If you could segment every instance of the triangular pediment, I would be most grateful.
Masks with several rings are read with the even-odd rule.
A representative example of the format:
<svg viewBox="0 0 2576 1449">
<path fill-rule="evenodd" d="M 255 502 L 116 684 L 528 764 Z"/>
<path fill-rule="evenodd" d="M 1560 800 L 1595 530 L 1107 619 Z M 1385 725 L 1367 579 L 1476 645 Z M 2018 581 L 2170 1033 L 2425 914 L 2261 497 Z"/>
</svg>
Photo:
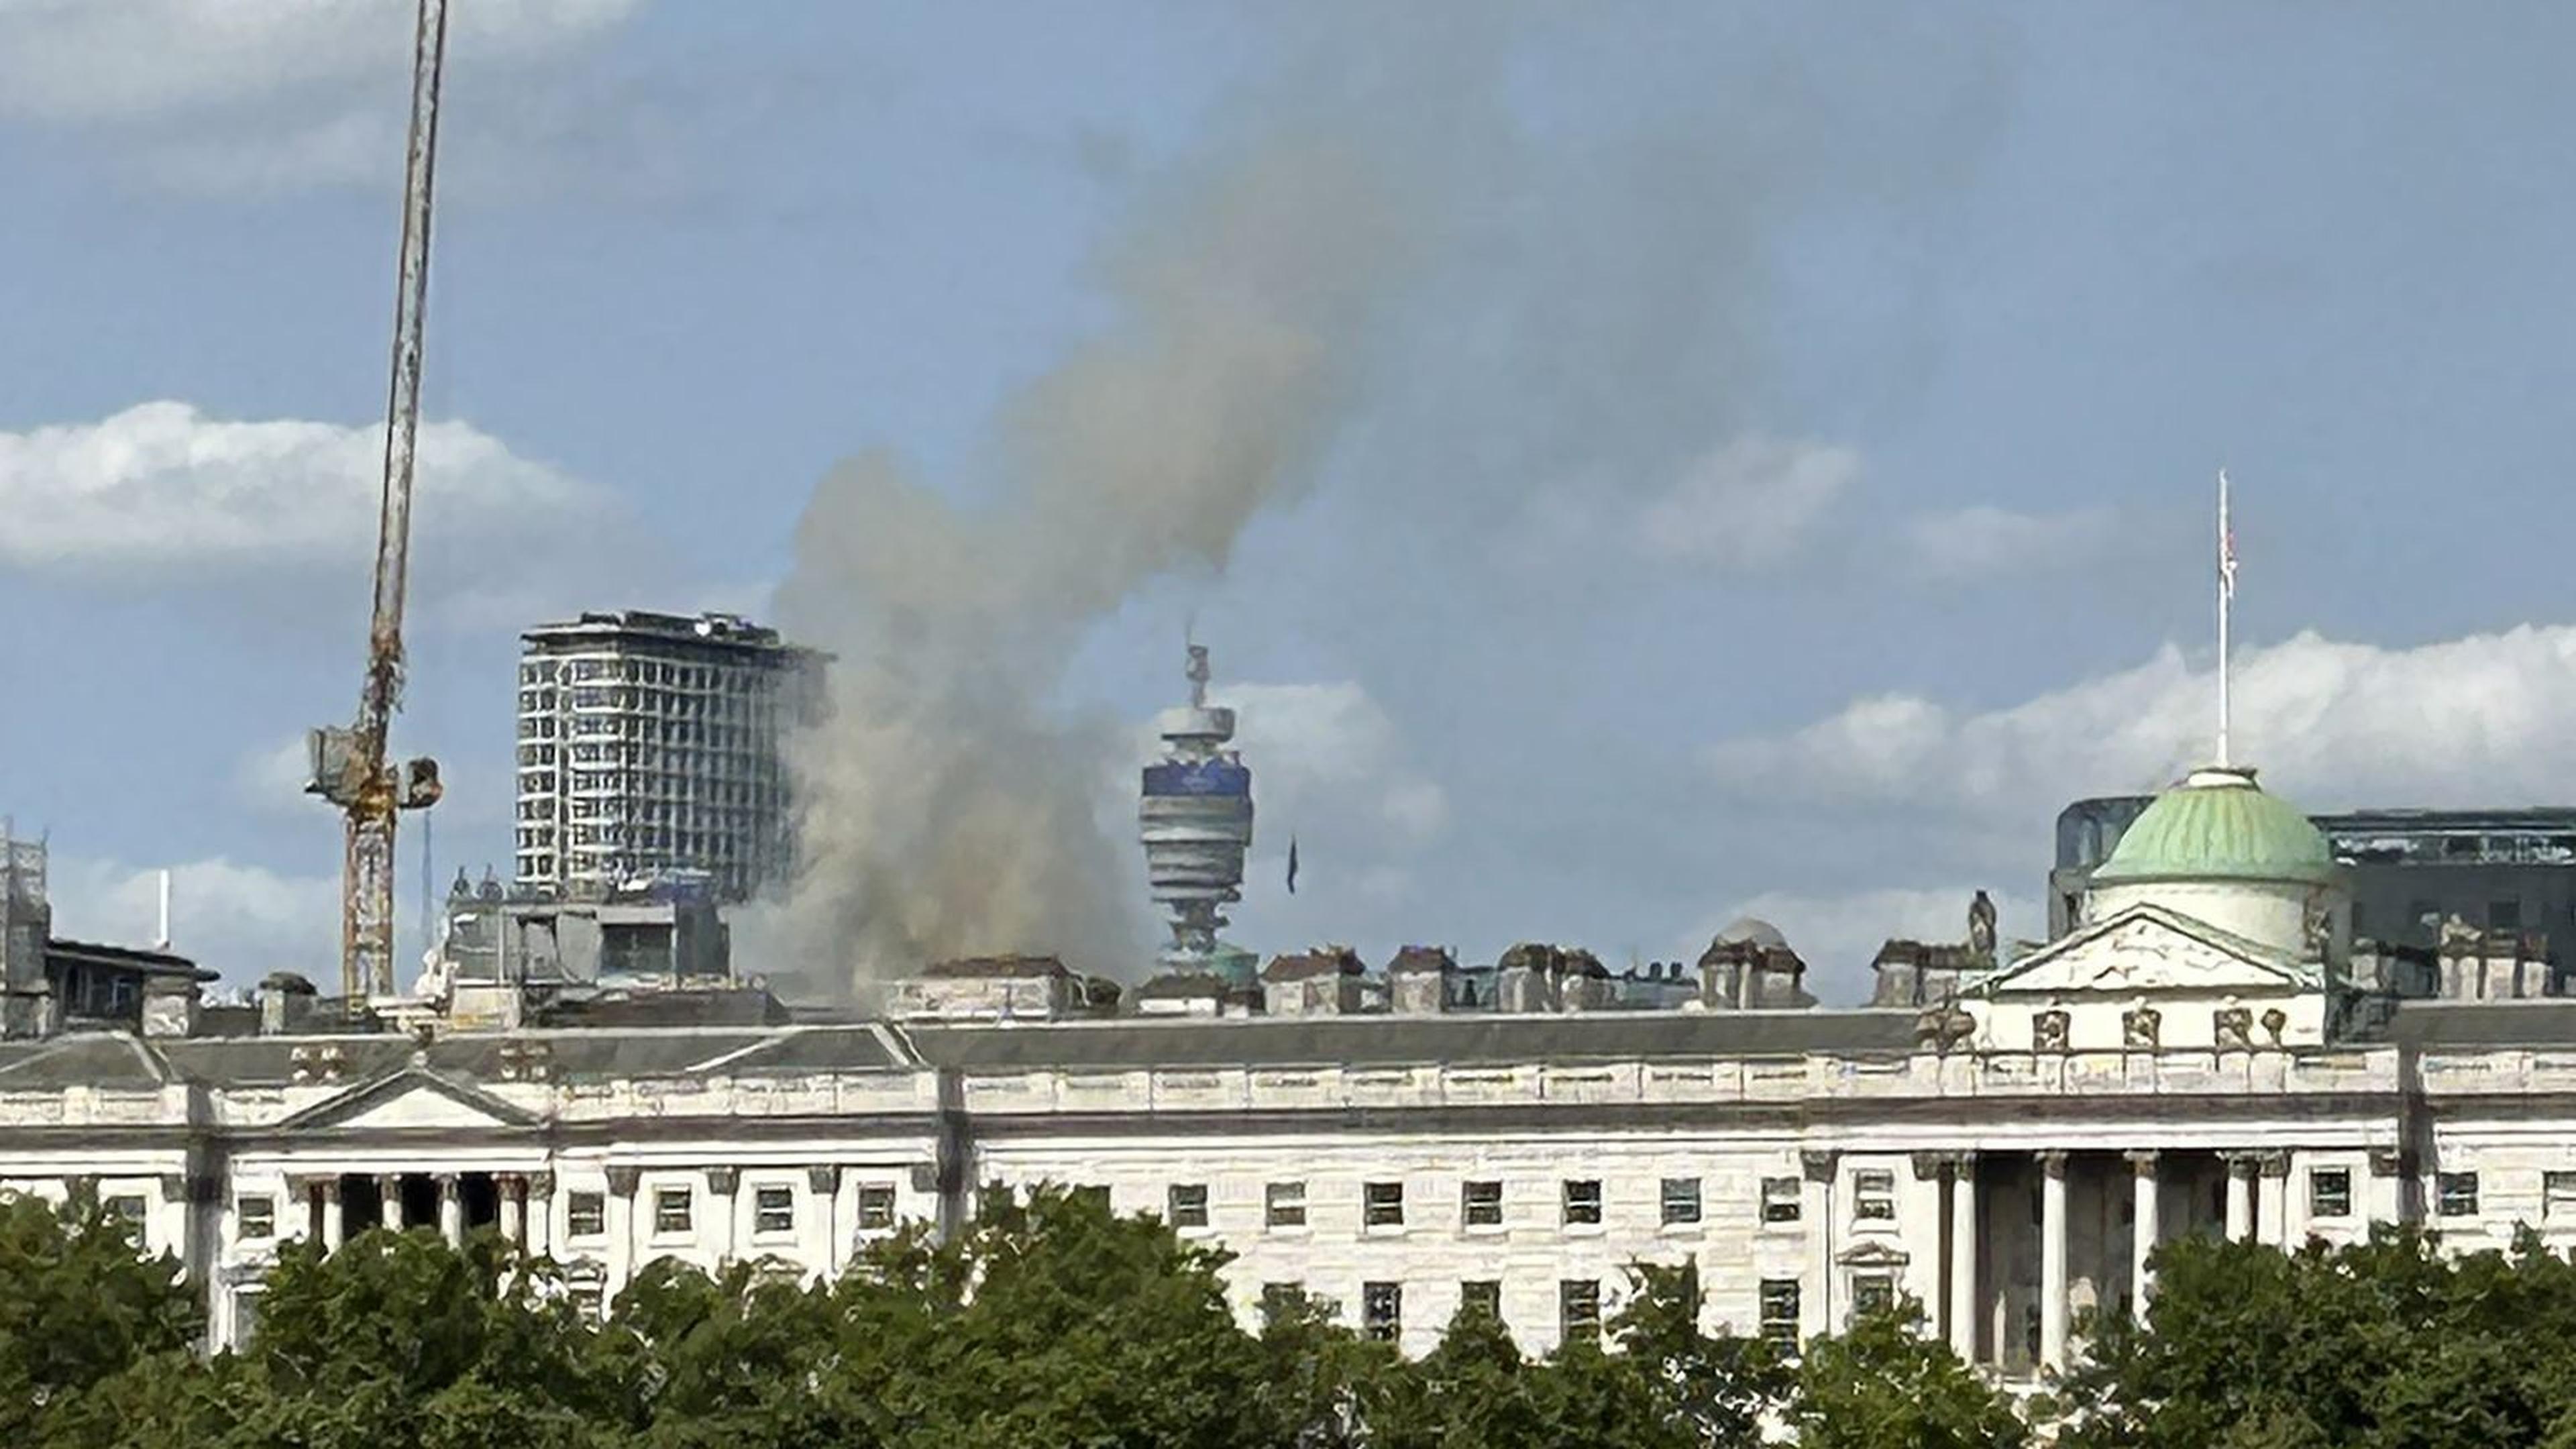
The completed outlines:
<svg viewBox="0 0 2576 1449">
<path fill-rule="evenodd" d="M 2162 907 L 2140 903 L 2080 930 L 1977 982 L 1968 992 L 1979 996 L 2100 994 L 2130 996 L 2170 993 L 2275 993 L 2315 988 L 2314 971 L 2276 951 Z"/>
<path fill-rule="evenodd" d="M 1910 1260 L 1908 1253 L 1894 1244 L 1883 1240 L 1870 1240 L 1849 1248 L 1837 1256 L 1836 1261 L 1841 1266 L 1863 1268 L 1903 1268 Z"/>
<path fill-rule="evenodd" d="M 348 1132 L 395 1131 L 452 1131 L 533 1126 L 534 1115 L 474 1086 L 414 1065 L 364 1084 L 296 1114 L 280 1125 L 282 1130 Z"/>
</svg>

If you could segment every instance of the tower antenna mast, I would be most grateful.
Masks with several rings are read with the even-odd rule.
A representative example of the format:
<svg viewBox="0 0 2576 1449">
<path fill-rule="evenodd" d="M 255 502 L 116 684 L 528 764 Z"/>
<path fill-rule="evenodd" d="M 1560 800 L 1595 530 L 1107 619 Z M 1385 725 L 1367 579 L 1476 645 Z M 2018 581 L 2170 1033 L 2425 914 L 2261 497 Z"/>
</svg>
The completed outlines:
<svg viewBox="0 0 2576 1449">
<path fill-rule="evenodd" d="M 2218 711 L 2215 764 L 2221 769 L 2231 768 L 2231 617 L 2237 567 L 2237 558 L 2230 514 L 2230 486 L 2225 468 L 2218 471 L 2217 554 L 2217 681 Z"/>
</svg>

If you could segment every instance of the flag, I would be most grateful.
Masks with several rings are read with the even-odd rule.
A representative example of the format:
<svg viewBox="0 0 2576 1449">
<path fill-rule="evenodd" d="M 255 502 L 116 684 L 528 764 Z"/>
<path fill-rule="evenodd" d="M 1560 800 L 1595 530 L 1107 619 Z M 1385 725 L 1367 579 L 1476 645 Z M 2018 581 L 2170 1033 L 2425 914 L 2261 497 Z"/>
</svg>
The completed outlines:
<svg viewBox="0 0 2576 1449">
<path fill-rule="evenodd" d="M 2228 508 L 2228 488 L 2226 475 L 2223 469 L 2219 473 L 2220 501 L 2218 570 L 2222 595 L 2232 599 L 2234 593 L 2238 559 Z"/>
<path fill-rule="evenodd" d="M 1298 870 L 1298 852 L 1296 838 L 1292 835 L 1290 849 L 1288 853 L 1286 869 L 1286 885 L 1288 893 L 1294 894 L 1296 889 L 1296 881 Z"/>
</svg>

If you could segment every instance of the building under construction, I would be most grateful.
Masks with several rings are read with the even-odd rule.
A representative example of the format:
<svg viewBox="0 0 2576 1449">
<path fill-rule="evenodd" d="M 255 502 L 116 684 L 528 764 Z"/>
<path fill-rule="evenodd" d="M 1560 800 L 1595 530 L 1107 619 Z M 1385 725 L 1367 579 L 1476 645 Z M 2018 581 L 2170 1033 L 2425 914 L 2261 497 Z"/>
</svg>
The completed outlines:
<svg viewBox="0 0 2576 1449">
<path fill-rule="evenodd" d="M 517 708 L 516 881 L 523 890 L 589 896 L 673 872 L 703 872 L 722 901 L 739 901 L 788 876 L 793 844 L 783 740 L 820 708 L 823 655 L 784 642 L 776 631 L 728 614 L 675 615 L 625 610 L 540 626 L 524 633 Z"/>
</svg>

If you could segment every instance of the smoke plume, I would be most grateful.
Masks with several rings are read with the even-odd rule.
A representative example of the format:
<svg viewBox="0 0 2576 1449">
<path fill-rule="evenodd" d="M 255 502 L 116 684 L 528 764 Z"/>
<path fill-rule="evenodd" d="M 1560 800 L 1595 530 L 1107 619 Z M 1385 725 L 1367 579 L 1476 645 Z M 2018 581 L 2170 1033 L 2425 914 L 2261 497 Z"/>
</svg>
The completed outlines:
<svg viewBox="0 0 2576 1449">
<path fill-rule="evenodd" d="M 1259 510 L 1303 491 L 1357 391 L 1372 323 L 1414 248 L 1409 200 L 1362 138 L 1291 124 L 1252 135 L 1193 166 L 1140 212 L 1098 262 L 1115 320 L 1002 408 L 988 452 L 992 476 L 973 504 L 926 484 L 882 452 L 840 465 L 820 482 L 798 529 L 794 567 L 778 598 L 782 621 L 801 638 L 834 652 L 829 718 L 798 744 L 801 873 L 777 925 L 777 961 L 811 987 L 835 990 L 958 954 L 1048 951 L 1095 969 L 1118 970 L 1149 940 L 1140 903 L 1125 899 L 1117 852 L 1133 845 L 1103 836 L 1093 810 L 1103 760 L 1125 737 L 1110 724 L 1067 719 L 1048 702 L 1083 631 L 1146 582 L 1169 572 L 1222 569 L 1240 531 Z"/>
</svg>

